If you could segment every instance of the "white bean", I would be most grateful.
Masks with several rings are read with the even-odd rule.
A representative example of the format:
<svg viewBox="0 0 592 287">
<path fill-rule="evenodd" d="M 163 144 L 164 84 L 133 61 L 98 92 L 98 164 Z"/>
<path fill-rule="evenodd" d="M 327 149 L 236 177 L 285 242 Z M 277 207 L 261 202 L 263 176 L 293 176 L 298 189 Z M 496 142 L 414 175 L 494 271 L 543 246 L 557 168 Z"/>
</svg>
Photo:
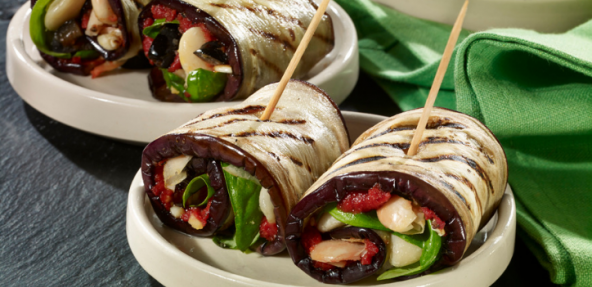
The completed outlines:
<svg viewBox="0 0 592 287">
<path fill-rule="evenodd" d="M 323 241 L 316 245 L 313 249 L 310 254 L 311 259 L 317 261 L 327 263 L 335 263 L 348 260 L 357 261 L 361 259 L 361 257 L 365 250 L 365 244 L 361 243 L 357 243 L 334 239 L 330 240 Z"/>
<path fill-rule="evenodd" d="M 55 31 L 63 24 L 67 21 L 76 18 L 81 10 L 86 0 L 55 0 L 50 4 L 48 8 L 45 16 L 44 23 L 47 29 L 51 31 Z"/>
<path fill-rule="evenodd" d="M 269 189 L 262 188 L 260 192 L 259 202 L 260 208 L 266 219 L 269 223 L 275 223 L 276 221 L 274 211 L 274 207 L 271 200 L 268 190 Z"/>
<path fill-rule="evenodd" d="M 406 266 L 419 261 L 423 250 L 419 247 L 406 241 L 395 235 L 391 235 L 391 239 L 389 245 L 390 250 L 391 248 L 389 263 L 395 267 L 401 267 Z"/>
<path fill-rule="evenodd" d="M 172 207 L 171 205 L 170 211 L 171 215 L 172 215 L 176 218 L 181 218 L 181 217 L 185 212 L 185 210 L 181 207 L 173 205 Z"/>
<path fill-rule="evenodd" d="M 91 36 L 98 36 L 98 35 L 102 28 L 103 24 L 103 23 L 99 21 L 95 14 L 91 12 L 90 16 L 85 33 L 86 35 Z"/>
<path fill-rule="evenodd" d="M 392 230 L 397 232 L 404 233 L 409 231 L 413 229 L 413 223 L 417 217 L 416 213 L 413 211 L 413 207 L 410 201 L 396 195 L 393 195 L 387 202 L 377 210 L 377 216 L 380 222 L 386 227 Z"/>
<path fill-rule="evenodd" d="M 193 53 L 206 43 L 205 34 L 201 27 L 194 27 L 187 30 L 182 36 L 180 40 L 178 54 L 179 52 L 179 59 L 183 69 L 188 76 L 191 71 L 201 68 L 207 70 L 211 70 L 205 62 L 194 54 Z"/>
<path fill-rule="evenodd" d="M 317 227 L 319 231 L 324 233 L 340 227 L 345 226 L 345 223 L 339 221 L 333 217 L 330 213 L 326 212 L 321 216 L 317 225 Z"/>
<path fill-rule="evenodd" d="M 97 40 L 100 46 L 104 48 L 105 50 L 110 51 L 118 49 L 123 43 L 123 38 L 122 33 L 120 29 L 112 28 L 106 28 L 102 30 L 108 30 L 103 35 L 103 31 L 101 31 L 102 35 L 101 33 L 97 38 Z"/>
<path fill-rule="evenodd" d="M 174 191 L 177 184 L 181 182 L 185 179 L 187 175 L 184 169 L 189 162 L 192 158 L 192 156 L 186 155 L 181 155 L 174 158 L 168 159 L 164 165 L 163 170 L 163 176 L 166 189 L 167 188 Z"/>
</svg>

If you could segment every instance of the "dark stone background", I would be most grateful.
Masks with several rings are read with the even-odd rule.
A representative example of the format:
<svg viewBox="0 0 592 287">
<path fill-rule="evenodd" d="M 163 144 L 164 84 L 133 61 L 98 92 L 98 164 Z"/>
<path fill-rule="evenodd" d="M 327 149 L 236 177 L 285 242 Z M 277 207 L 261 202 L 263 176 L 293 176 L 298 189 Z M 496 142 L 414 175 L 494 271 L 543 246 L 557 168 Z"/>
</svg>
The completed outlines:
<svg viewBox="0 0 592 287">
<path fill-rule="evenodd" d="M 6 74 L 6 31 L 11 18 L 24 1 L 0 0 L 0 98 L 0 286 L 81 286 L 90 285 L 157 286 L 161 285 L 142 269 L 133 256 L 126 241 L 125 218 L 128 189 L 134 175 L 139 168 L 142 148 L 103 138 L 74 129 L 48 118 L 21 100 L 9 83 Z M 501 286 L 544 286 L 551 285 L 547 271 L 543 269 L 521 241 L 517 240 L 514 257 L 508 269 L 494 285 Z M 346 110 L 392 115 L 400 111 L 382 90 L 368 77 L 362 74 L 354 92 L 340 107 Z"/>
</svg>

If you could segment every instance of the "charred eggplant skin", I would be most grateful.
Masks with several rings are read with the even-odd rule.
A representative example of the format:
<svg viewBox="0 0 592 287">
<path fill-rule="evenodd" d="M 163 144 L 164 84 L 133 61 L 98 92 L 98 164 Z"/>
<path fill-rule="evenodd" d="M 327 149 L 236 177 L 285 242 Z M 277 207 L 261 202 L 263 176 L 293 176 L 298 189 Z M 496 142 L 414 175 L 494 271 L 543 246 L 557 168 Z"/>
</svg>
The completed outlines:
<svg viewBox="0 0 592 287">
<path fill-rule="evenodd" d="M 202 236 L 209 236 L 213 234 L 223 225 L 231 210 L 231 206 L 220 162 L 225 162 L 243 168 L 258 178 L 263 187 L 269 189 L 270 195 L 280 201 L 279 212 L 281 216 L 280 220 L 285 220 L 286 208 L 280 195 L 275 181 L 271 175 L 259 161 L 241 149 L 224 140 L 206 135 L 195 135 L 184 134 L 180 135 L 166 135 L 150 143 L 144 150 L 142 158 L 142 175 L 145 186 L 145 190 L 158 217 L 165 225 L 191 235 Z M 212 200 L 210 216 L 204 229 L 198 230 L 191 227 L 188 223 L 173 217 L 166 209 L 157 196 L 152 193 L 151 189 L 155 185 L 154 176 L 154 170 L 155 164 L 166 159 L 175 157 L 182 154 L 190 155 L 208 160 L 207 173 L 216 192 Z M 281 231 L 273 242 L 267 242 L 256 248 L 262 255 L 274 255 L 284 250 L 283 234 Z"/>
<path fill-rule="evenodd" d="M 457 263 L 462 257 L 466 243 L 466 233 L 464 225 L 459 215 L 449 200 L 432 186 L 419 179 L 409 175 L 393 171 L 380 171 L 378 172 L 357 172 L 337 176 L 328 181 L 312 193 L 304 197 L 293 209 L 288 219 L 286 227 L 286 245 L 294 263 L 305 272 L 320 282 L 345 284 L 354 282 L 373 274 L 381 268 L 383 261 L 374 268 L 347 268 L 336 271 L 330 270 L 325 272 L 312 267 L 310 258 L 306 253 L 300 242 L 304 223 L 306 218 L 329 203 L 337 202 L 346 197 L 348 191 L 367 190 L 378 183 L 381 189 L 409 199 L 414 199 L 421 207 L 427 207 L 435 212 L 446 224 L 445 228 L 446 236 L 441 251 L 441 259 L 424 273 L 412 276 L 414 277 L 433 272 L 444 267 Z M 372 267 L 376 263 L 373 258 Z M 401 277 L 400 279 L 407 279 L 410 277 Z"/>
<path fill-rule="evenodd" d="M 242 78 L 241 56 L 236 41 L 224 27 L 216 20 L 211 16 L 203 11 L 187 3 L 177 0 L 154 0 L 143 8 L 138 19 L 138 26 L 142 32 L 144 20 L 153 17 L 151 7 L 157 5 L 162 5 L 176 10 L 194 23 L 203 23 L 207 30 L 226 47 L 226 54 L 228 58 L 228 63 L 232 68 L 233 73 L 228 76 L 228 80 L 224 91 L 213 101 L 230 101 L 235 97 L 242 83 Z M 149 74 L 149 81 L 153 84 L 151 88 L 154 97 L 161 100 L 179 98 L 178 95 L 173 94 L 166 88 L 166 84 L 162 81 L 151 78 L 156 75 Z M 161 88 L 164 83 L 165 88 Z"/>
</svg>

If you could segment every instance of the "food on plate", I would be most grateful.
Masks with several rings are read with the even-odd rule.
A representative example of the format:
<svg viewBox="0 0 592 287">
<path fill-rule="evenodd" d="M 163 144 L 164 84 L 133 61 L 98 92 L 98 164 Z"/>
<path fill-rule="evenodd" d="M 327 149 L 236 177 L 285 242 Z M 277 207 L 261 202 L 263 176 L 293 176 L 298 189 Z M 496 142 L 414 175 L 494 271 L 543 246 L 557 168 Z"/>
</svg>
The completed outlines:
<svg viewBox="0 0 592 287">
<path fill-rule="evenodd" d="M 507 183 L 507 164 L 504 152 L 494 135 L 479 121 L 467 115 L 449 110 L 437 108 L 432 111 L 417 154 L 409 157 L 406 153 L 422 112 L 420 109 L 399 114 L 381 122 L 362 134 L 356 141 L 306 193 L 289 215 L 286 230 L 286 244 L 294 263 L 306 273 L 317 280 L 327 283 L 350 283 L 372 275 L 378 275 L 378 280 L 394 279 L 399 280 L 432 272 L 459 262 L 479 228 L 489 221 L 500 202 Z"/>
<path fill-rule="evenodd" d="M 215 235 L 214 240 L 219 246 L 247 251 L 253 249 L 265 255 L 272 255 L 284 250 L 283 232 L 289 212 L 304 192 L 349 146 L 349 138 L 340 112 L 331 99 L 323 91 L 309 83 L 292 80 L 288 84 L 270 120 L 259 120 L 278 84 L 266 86 L 241 103 L 234 106 L 211 110 L 153 141 L 144 149 L 141 169 L 146 192 L 156 213 L 162 222 L 172 228 L 191 235 L 206 236 Z"/>
<path fill-rule="evenodd" d="M 96 77 L 121 66 L 128 60 L 136 56 L 141 49 L 141 41 L 137 24 L 140 7 L 148 1 L 115 0 L 31 0 L 32 10 L 30 18 L 30 36 L 45 61 L 58 71 Z"/>
<path fill-rule="evenodd" d="M 281 1 L 258 1 L 236 0 L 227 1 L 211 0 L 154 0 L 143 9 L 140 16 L 139 25 L 142 30 L 142 44 L 145 55 L 155 66 L 149 76 L 150 87 L 154 97 L 163 101 L 191 102 L 224 101 L 244 98 L 265 85 L 279 81 L 303 36 L 317 8 L 313 1 L 303 0 Z M 325 15 L 294 74 L 294 78 L 302 78 L 319 61 L 334 48 L 333 26 L 329 16 Z"/>
</svg>

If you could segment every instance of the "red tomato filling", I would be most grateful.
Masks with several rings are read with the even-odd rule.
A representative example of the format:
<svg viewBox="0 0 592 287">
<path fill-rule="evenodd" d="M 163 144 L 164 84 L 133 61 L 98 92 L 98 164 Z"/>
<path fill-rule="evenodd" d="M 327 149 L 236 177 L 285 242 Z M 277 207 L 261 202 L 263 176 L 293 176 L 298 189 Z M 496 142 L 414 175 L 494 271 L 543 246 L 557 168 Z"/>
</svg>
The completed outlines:
<svg viewBox="0 0 592 287">
<path fill-rule="evenodd" d="M 278 231 L 277 224 L 268 222 L 265 216 L 264 216 L 261 221 L 260 228 L 260 236 L 264 238 L 268 241 L 272 241 L 274 240 L 276 236 Z"/>
<path fill-rule="evenodd" d="M 445 226 L 445 222 L 438 217 L 435 213 L 435 212 L 426 207 L 421 207 L 422 211 L 424 214 L 426 220 L 432 220 L 432 227 L 435 229 L 443 229 Z"/>
<path fill-rule="evenodd" d="M 372 242 L 366 238 L 365 243 L 366 252 L 362 255 L 361 262 L 362 265 L 368 265 L 372 263 L 372 259 L 379 251 L 378 247 Z"/>
<path fill-rule="evenodd" d="M 172 21 L 176 18 L 177 14 L 177 11 L 171 8 L 166 7 L 166 6 L 158 4 L 159 5 L 154 5 L 151 7 L 151 11 L 154 19 L 160 19 L 165 18 L 167 22 L 168 21 Z"/>
<path fill-rule="evenodd" d="M 177 51 L 173 62 L 169 68 L 168 69 L 169 72 L 173 72 L 177 70 L 182 68 L 179 57 L 179 53 Z"/>
<path fill-rule="evenodd" d="M 169 211 L 173 204 L 182 204 L 182 196 L 183 192 L 175 192 L 165 187 L 163 172 L 164 166 L 167 160 L 164 160 L 155 164 L 154 170 L 154 174 L 155 184 L 151 190 L 154 195 L 159 197 L 159 199 L 164 206 Z M 205 207 L 192 207 L 185 209 L 185 213 L 180 218 L 186 222 L 187 222 L 192 214 L 205 225 L 207 220 L 210 215 L 210 210 L 212 199 L 211 197 Z"/>
<path fill-rule="evenodd" d="M 338 205 L 338 209 L 342 211 L 356 214 L 366 212 L 377 209 L 389 200 L 391 196 L 391 194 L 380 189 L 380 186 L 377 182 L 372 188 L 367 191 L 357 191 L 349 193 Z"/>
<path fill-rule="evenodd" d="M 310 254 L 315 245 L 319 244 L 322 240 L 321 234 L 315 226 L 310 225 L 306 227 L 305 226 L 304 233 L 303 231 L 301 242 L 304 247 L 307 254 Z"/>
<path fill-rule="evenodd" d="M 342 211 L 356 214 L 378 209 L 390 199 L 391 194 L 380 189 L 380 185 L 377 183 L 372 188 L 367 191 L 357 191 L 349 193 L 343 200 L 339 202 L 337 207 Z M 322 236 L 315 226 L 309 225 L 304 230 L 301 241 L 307 253 L 310 254 L 315 245 L 322 241 Z M 368 265 L 372 263 L 372 259 L 379 251 L 378 247 L 367 238 L 365 241 L 365 251 L 360 261 L 364 265 Z M 438 229 L 444 228 L 445 224 L 433 211 L 426 207 L 421 208 L 426 220 L 432 220 L 433 228 Z M 313 261 L 313 266 L 318 269 L 329 270 L 336 267 L 330 264 L 321 262 Z"/>
<path fill-rule="evenodd" d="M 181 219 L 187 223 L 192 215 L 201 222 L 204 227 L 207 223 L 207 220 L 210 216 L 210 209 L 212 201 L 212 198 L 210 198 L 206 206 L 207 207 L 202 208 L 196 207 L 192 207 L 188 209 L 187 208 L 185 212 L 181 217 Z"/>
</svg>

